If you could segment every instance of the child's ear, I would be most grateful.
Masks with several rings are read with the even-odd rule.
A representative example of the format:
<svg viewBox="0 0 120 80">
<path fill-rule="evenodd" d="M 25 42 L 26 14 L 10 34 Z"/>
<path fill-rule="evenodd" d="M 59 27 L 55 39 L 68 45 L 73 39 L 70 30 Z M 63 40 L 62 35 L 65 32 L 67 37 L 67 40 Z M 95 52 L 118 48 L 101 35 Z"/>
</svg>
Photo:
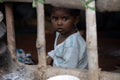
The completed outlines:
<svg viewBox="0 0 120 80">
<path fill-rule="evenodd" d="M 75 22 L 75 24 L 78 24 L 80 21 L 80 16 L 77 16 Z"/>
</svg>

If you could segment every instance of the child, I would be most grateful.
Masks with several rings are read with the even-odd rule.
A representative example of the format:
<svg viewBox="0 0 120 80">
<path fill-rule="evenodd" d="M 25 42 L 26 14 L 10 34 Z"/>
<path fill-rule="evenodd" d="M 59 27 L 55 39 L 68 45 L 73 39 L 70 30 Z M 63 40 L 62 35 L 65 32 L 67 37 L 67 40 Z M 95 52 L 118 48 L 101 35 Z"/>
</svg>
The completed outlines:
<svg viewBox="0 0 120 80">
<path fill-rule="evenodd" d="M 74 25 L 76 25 L 78 21 L 78 17 L 80 13 L 79 14 L 78 10 L 62 8 L 58 7 L 52 7 L 50 15 L 51 22 L 56 32 L 56 37 L 54 45 L 54 50 L 53 50 L 49 52 L 48 53 L 49 57 L 47 59 L 47 64 L 50 65 L 52 63 L 53 66 L 56 67 L 71 68 L 75 68 L 86 69 L 88 64 L 87 57 L 86 48 L 86 44 L 84 40 L 80 34 L 80 32 L 76 29 L 78 28 Z"/>
</svg>

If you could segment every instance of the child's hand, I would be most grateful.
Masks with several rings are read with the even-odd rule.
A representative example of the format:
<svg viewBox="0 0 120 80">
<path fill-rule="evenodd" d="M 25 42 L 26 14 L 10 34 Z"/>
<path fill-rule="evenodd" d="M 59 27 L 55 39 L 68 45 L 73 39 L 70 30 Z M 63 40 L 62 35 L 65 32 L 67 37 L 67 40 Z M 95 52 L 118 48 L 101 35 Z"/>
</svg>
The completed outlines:
<svg viewBox="0 0 120 80">
<path fill-rule="evenodd" d="M 47 65 L 52 65 L 53 60 L 49 55 L 47 58 Z"/>
</svg>

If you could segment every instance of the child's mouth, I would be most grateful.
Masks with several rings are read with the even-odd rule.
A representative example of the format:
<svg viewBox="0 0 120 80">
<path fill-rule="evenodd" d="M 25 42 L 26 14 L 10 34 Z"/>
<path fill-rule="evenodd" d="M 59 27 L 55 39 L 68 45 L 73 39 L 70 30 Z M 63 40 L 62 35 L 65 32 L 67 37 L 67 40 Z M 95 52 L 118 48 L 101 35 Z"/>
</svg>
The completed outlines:
<svg viewBox="0 0 120 80">
<path fill-rule="evenodd" d="M 64 31 L 63 28 L 57 28 L 58 33 L 59 32 L 63 32 Z"/>
</svg>

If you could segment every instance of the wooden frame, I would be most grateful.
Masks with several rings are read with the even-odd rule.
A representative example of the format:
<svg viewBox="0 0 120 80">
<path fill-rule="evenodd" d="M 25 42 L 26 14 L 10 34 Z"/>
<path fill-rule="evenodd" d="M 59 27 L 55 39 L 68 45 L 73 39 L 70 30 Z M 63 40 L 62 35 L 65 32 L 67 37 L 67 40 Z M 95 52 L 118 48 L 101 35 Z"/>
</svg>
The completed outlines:
<svg viewBox="0 0 120 80">
<path fill-rule="evenodd" d="M 96 26 L 96 22 L 95 11 L 88 9 L 86 9 L 86 14 L 87 30 L 87 48 L 89 63 L 89 70 L 69 69 L 59 68 L 49 67 L 46 65 L 46 61 L 45 44 L 45 37 L 44 20 L 44 5 L 38 2 L 37 3 L 37 8 L 36 6 L 37 12 L 37 26 L 38 26 L 36 46 L 38 51 L 38 55 L 39 63 L 36 67 L 30 66 L 32 68 L 28 68 L 28 70 L 32 70 L 37 76 L 40 80 L 46 80 L 48 78 L 56 75 L 65 74 L 73 75 L 78 77 L 82 80 L 119 80 L 120 78 L 119 73 L 113 73 L 101 71 L 100 70 L 98 66 L 98 62 L 97 45 L 97 41 Z M 6 4 L 7 8 L 6 8 L 7 27 L 8 41 L 9 51 L 10 49 L 13 61 L 15 61 L 15 64 L 20 64 L 16 62 L 16 58 L 14 52 L 15 54 L 15 43 L 14 28 L 12 14 L 12 9 L 10 5 L 8 4 Z M 95 1 L 94 1 L 88 5 L 94 7 L 95 5 Z M 11 16 L 12 17 L 8 17 L 7 15 Z M 11 14 L 7 14 L 10 12 L 11 12 Z M 30 0 L 26 0 L 27 2 Z M 93 20 L 88 20 L 91 19 Z M 26 67 L 28 67 L 27 65 Z M 11 37 L 13 38 L 10 38 Z"/>
<path fill-rule="evenodd" d="M 120 0 L 96 0 L 96 10 L 101 12 L 110 11 L 120 11 L 120 7 L 119 3 L 120 5 Z M 85 9 L 85 8 L 81 3 L 81 1 L 86 1 L 84 0 L 68 0 L 70 1 L 66 0 L 45 0 L 46 5 L 47 4 L 51 4 L 55 5 L 59 6 L 57 5 L 71 8 Z M 34 0 L 2 0 L 5 2 L 30 2 L 30 3 Z"/>
</svg>

